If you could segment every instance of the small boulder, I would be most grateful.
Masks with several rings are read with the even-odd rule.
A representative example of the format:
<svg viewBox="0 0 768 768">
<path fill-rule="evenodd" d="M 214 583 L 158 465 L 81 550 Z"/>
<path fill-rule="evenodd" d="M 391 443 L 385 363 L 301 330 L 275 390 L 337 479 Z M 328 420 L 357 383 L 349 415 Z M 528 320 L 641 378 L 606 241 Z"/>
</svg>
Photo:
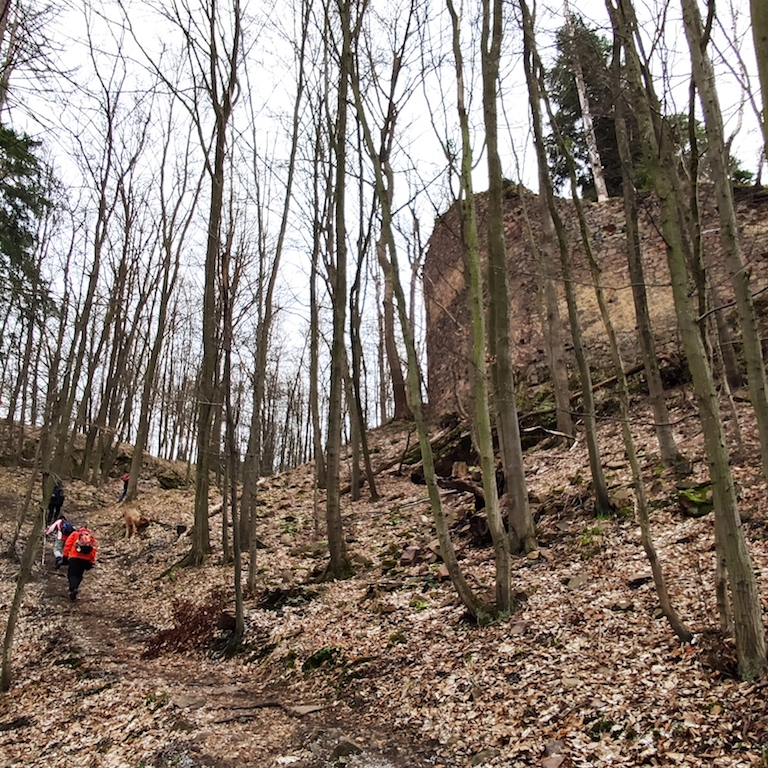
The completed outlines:
<svg viewBox="0 0 768 768">
<path fill-rule="evenodd" d="M 417 561 L 419 556 L 420 550 L 419 546 L 412 545 L 407 547 L 401 556 L 399 563 L 401 567 L 408 567 L 414 565 Z"/>
<path fill-rule="evenodd" d="M 653 581 L 653 574 L 648 572 L 640 572 L 634 574 L 627 579 L 627 583 L 630 589 L 638 589 L 641 585 Z"/>
</svg>

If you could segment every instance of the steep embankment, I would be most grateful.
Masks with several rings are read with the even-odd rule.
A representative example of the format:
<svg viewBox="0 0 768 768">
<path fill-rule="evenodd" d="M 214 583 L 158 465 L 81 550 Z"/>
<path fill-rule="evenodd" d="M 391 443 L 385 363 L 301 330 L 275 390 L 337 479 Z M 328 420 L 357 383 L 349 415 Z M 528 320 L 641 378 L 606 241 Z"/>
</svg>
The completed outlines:
<svg viewBox="0 0 768 768">
<path fill-rule="evenodd" d="M 153 521 L 140 539 L 124 540 L 118 485 L 100 490 L 69 481 L 66 510 L 95 529 L 101 541 L 100 563 L 87 576 L 77 603 L 68 601 L 64 575 L 52 569 L 49 555 L 28 589 L 14 647 L 14 688 L 0 700 L 0 764 L 4 766 L 304 766 L 448 766 L 757 765 L 768 742 L 763 685 L 735 681 L 729 645 L 715 641 L 712 519 L 681 516 L 673 479 L 659 468 L 645 410 L 638 403 L 635 428 L 646 445 L 642 461 L 653 505 L 654 533 L 677 610 L 698 636 L 693 647 L 679 646 L 659 610 L 631 513 L 600 521 L 591 517 L 586 456 L 582 445 L 532 449 L 525 460 L 542 546 L 539 558 L 517 560 L 514 578 L 522 603 L 518 614 L 481 629 L 469 625 L 450 585 L 438 579 L 438 559 L 429 546 L 435 536 L 423 489 L 396 460 L 404 451 L 408 434 L 391 427 L 374 434 L 374 465 L 389 467 L 378 475 L 380 502 L 344 500 L 345 524 L 357 574 L 347 582 L 319 585 L 313 578 L 324 566 L 324 544 L 314 536 L 317 513 L 322 527 L 322 499 L 314 494 L 309 467 L 268 479 L 261 488 L 259 591 L 246 599 L 246 649 L 227 660 L 213 649 L 174 651 L 172 646 L 199 625 L 197 608 L 214 605 L 218 587 L 232 594 L 232 571 L 215 552 L 206 567 L 163 574 L 189 547 L 175 528 L 192 520 L 192 491 L 160 489 L 154 477 L 142 478 L 139 509 Z M 768 576 L 768 547 L 765 542 L 766 492 L 749 439 L 744 460 L 734 463 L 762 590 Z M 474 504 L 469 494 L 445 494 L 463 564 L 478 591 L 493 591 L 492 551 L 470 541 L 467 521 Z M 616 499 L 630 507 L 629 474 L 615 423 L 605 420 L 601 432 L 605 464 Z M 0 475 L 4 541 L 8 542 L 29 479 L 27 470 L 5 469 Z M 680 446 L 691 458 L 700 459 L 700 437 L 685 392 L 679 392 L 674 413 Z M 0 560 L 0 601 L 7 612 L 17 565 L 7 558 Z M 399 564 L 404 548 L 416 545 L 421 551 L 413 566 Z M 213 545 L 221 542 L 221 517 L 211 517 Z M 694 480 L 703 478 L 704 464 L 696 459 Z M 744 413 L 743 434 L 753 434 Z M 177 618 L 186 604 L 182 629 Z"/>
</svg>

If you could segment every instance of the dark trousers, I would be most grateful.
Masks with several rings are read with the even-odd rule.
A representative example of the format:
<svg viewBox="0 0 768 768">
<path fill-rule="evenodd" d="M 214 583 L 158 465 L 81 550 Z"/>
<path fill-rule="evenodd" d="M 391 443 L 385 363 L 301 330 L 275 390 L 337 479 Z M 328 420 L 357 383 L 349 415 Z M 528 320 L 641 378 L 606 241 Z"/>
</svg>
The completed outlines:
<svg viewBox="0 0 768 768">
<path fill-rule="evenodd" d="M 70 557 L 68 565 L 68 582 L 70 592 L 77 592 L 83 579 L 84 572 L 90 569 L 91 565 L 90 561 L 80 558 Z"/>
<path fill-rule="evenodd" d="M 57 519 L 60 515 L 60 513 L 63 503 L 62 501 L 50 501 L 48 508 L 47 525 L 49 525 Z"/>
</svg>

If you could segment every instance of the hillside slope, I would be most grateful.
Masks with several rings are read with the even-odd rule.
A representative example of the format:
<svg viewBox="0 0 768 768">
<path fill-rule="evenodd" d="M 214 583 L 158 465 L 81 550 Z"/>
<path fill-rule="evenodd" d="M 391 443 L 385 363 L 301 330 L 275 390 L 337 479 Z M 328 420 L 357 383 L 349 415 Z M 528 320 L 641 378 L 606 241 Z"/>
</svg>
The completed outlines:
<svg viewBox="0 0 768 768">
<path fill-rule="evenodd" d="M 315 511 L 323 515 L 322 498 L 314 494 L 309 466 L 267 479 L 261 487 L 259 591 L 246 599 L 246 649 L 227 659 L 214 648 L 173 651 L 173 641 L 188 636 L 195 624 L 195 609 L 207 605 L 218 616 L 215 589 L 232 595 L 232 567 L 220 564 L 221 516 L 211 517 L 214 551 L 206 567 L 164 573 L 188 550 L 188 539 L 176 529 L 192 522 L 192 490 L 162 490 L 153 476 L 142 478 L 137 506 L 152 522 L 141 538 L 124 539 L 118 482 L 101 490 L 69 481 L 65 509 L 77 522 L 90 524 L 102 543 L 99 564 L 86 577 L 77 603 L 68 600 L 65 575 L 52 567 L 50 549 L 27 590 L 14 648 L 14 686 L 0 701 L 0 765 L 37 767 L 296 766 L 300 768 L 423 766 L 593 766 L 638 765 L 740 766 L 764 764 L 768 741 L 764 682 L 742 683 L 733 677 L 732 646 L 718 639 L 714 604 L 712 515 L 696 519 L 681 515 L 674 478 L 659 467 L 646 406 L 637 402 L 634 413 L 653 510 L 654 535 L 676 609 L 697 635 L 693 646 L 681 646 L 660 614 L 632 513 L 598 521 L 592 516 L 584 445 L 532 448 L 526 455 L 526 468 L 542 546 L 539 557 L 516 560 L 514 578 L 522 608 L 508 619 L 480 628 L 468 623 L 450 585 L 439 579 L 437 558 L 429 548 L 435 535 L 424 490 L 397 459 L 416 438 L 394 425 L 372 433 L 381 499 L 342 503 L 356 575 L 346 582 L 325 584 L 315 581 L 325 562 L 324 543 L 315 537 Z M 749 414 L 740 414 L 746 449 L 733 461 L 762 595 L 767 596 L 766 487 L 759 473 Z M 493 553 L 466 534 L 474 503 L 467 494 L 445 494 L 462 562 L 477 590 L 493 591 Z M 616 422 L 605 420 L 600 427 L 605 466 L 616 500 L 631 508 L 630 478 Z M 697 422 L 685 391 L 673 396 L 677 438 L 695 467 L 692 482 L 706 479 Z M 0 505 L 4 548 L 10 539 L 29 479 L 29 469 L 0 469 Z M 5 617 L 13 593 L 16 562 L 0 559 L 0 603 Z M 421 547 L 415 565 L 399 564 L 407 546 Z M 178 632 L 179 600 L 191 601 Z"/>
</svg>

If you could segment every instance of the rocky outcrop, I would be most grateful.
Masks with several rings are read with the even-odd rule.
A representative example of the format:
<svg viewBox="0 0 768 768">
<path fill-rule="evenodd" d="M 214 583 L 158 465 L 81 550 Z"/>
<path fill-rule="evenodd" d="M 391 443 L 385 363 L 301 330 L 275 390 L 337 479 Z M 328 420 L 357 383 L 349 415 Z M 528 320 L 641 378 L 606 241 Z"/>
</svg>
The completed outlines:
<svg viewBox="0 0 768 768">
<path fill-rule="evenodd" d="M 469 407 L 469 317 L 466 304 L 458 204 L 454 204 L 435 224 L 424 266 L 424 290 L 427 322 L 428 396 L 431 416 L 438 419 L 448 413 L 466 413 Z M 511 311 L 510 326 L 514 360 L 521 394 L 549 380 L 542 330 L 538 262 L 534 246 L 542 240 L 538 197 L 530 192 L 519 193 L 511 187 L 506 201 L 505 228 L 509 270 Z M 622 200 L 615 198 L 602 203 L 584 203 L 593 250 L 602 271 L 602 284 L 627 367 L 639 363 L 633 298 L 628 274 L 625 243 L 625 220 Z M 659 232 L 656 205 L 650 194 L 642 197 L 640 228 L 647 289 L 658 354 L 672 366 L 683 359 L 679 342 L 663 239 Z M 613 375 L 608 354 L 609 350 L 580 236 L 577 218 L 572 201 L 563 199 L 557 203 L 568 232 L 582 329 L 596 381 Z M 753 286 L 762 321 L 768 318 L 768 308 L 760 293 L 768 284 L 768 194 L 757 189 L 737 190 L 738 210 L 745 261 L 752 272 Z M 701 196 L 703 256 L 728 324 L 739 337 L 728 276 L 722 265 L 717 218 L 712 194 L 705 190 Z M 481 248 L 485 248 L 486 197 L 478 194 L 478 217 L 481 235 Z M 570 339 L 564 295 L 561 289 L 561 314 L 565 330 L 564 339 Z"/>
</svg>

